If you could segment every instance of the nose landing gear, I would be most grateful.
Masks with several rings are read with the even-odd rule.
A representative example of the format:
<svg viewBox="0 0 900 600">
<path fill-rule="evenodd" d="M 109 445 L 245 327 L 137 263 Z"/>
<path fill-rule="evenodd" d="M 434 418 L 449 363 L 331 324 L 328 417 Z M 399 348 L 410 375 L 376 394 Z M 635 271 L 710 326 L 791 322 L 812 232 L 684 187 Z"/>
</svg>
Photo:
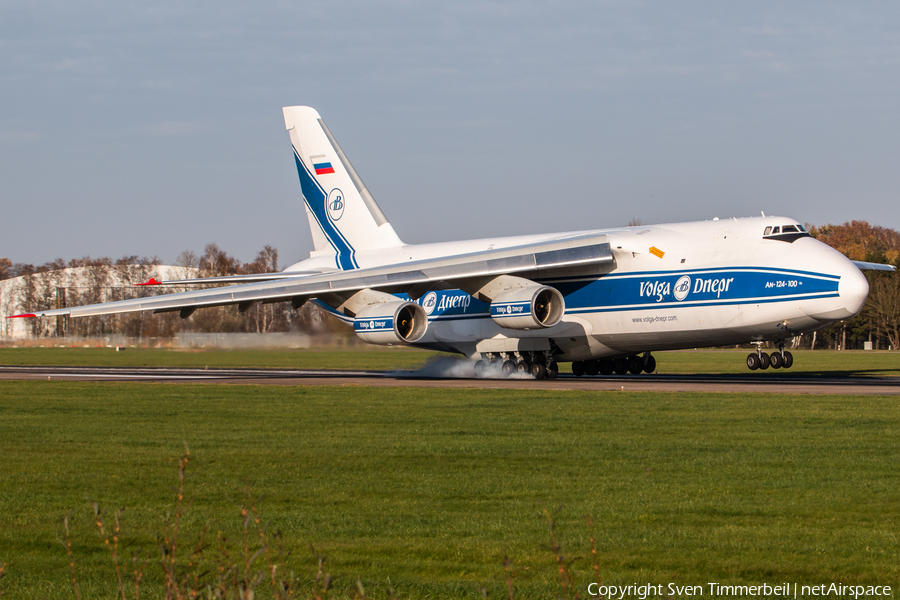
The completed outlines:
<svg viewBox="0 0 900 600">
<path fill-rule="evenodd" d="M 757 342 L 757 349 L 755 353 L 751 353 L 747 356 L 746 363 L 750 370 L 763 370 L 768 369 L 771 365 L 772 369 L 789 368 L 793 365 L 793 357 L 790 352 L 784 350 L 784 341 L 779 343 L 779 350 L 770 354 L 761 351 L 762 342 Z"/>
</svg>

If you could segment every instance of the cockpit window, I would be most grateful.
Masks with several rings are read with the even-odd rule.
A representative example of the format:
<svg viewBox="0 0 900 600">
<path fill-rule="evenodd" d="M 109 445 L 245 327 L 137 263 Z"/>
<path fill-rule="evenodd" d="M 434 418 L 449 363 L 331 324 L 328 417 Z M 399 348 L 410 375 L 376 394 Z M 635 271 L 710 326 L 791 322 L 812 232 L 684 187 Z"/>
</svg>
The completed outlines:
<svg viewBox="0 0 900 600">
<path fill-rule="evenodd" d="M 802 225 L 796 223 L 777 226 L 769 226 L 765 227 L 763 237 L 769 240 L 792 243 L 798 239 L 805 237 L 810 237 L 810 234 L 806 231 Z"/>
</svg>

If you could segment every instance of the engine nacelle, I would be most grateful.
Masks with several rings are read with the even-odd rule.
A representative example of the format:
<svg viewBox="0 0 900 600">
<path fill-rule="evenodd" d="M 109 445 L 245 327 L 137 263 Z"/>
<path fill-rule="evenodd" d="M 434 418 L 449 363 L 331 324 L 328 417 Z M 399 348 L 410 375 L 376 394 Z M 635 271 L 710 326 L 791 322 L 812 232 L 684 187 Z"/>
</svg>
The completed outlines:
<svg viewBox="0 0 900 600">
<path fill-rule="evenodd" d="M 562 294 L 554 288 L 547 286 L 535 285 L 526 287 L 509 289 L 500 292 L 495 295 L 490 306 L 490 314 L 494 321 L 502 327 L 509 329 L 528 330 L 555 326 L 561 319 L 565 311 L 565 304 Z"/>
<path fill-rule="evenodd" d="M 354 322 L 355 333 L 362 339 L 368 343 L 386 345 L 391 345 L 401 343 L 414 343 L 423 337 L 427 328 L 427 316 L 423 308 L 418 304 L 407 301 L 398 301 L 370 305 L 363 308 L 357 313 Z"/>
</svg>

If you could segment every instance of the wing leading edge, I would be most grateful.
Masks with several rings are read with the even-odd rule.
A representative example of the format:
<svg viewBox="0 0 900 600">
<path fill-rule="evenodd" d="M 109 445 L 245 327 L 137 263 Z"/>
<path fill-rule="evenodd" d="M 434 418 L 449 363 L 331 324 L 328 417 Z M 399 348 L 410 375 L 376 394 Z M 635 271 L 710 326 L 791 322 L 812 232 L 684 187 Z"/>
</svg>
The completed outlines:
<svg viewBox="0 0 900 600">
<path fill-rule="evenodd" d="M 591 234 L 523 246 L 491 250 L 400 264 L 319 275 L 309 275 L 277 280 L 171 294 L 77 307 L 39 311 L 14 317 L 70 316 L 79 317 L 140 311 L 167 312 L 180 311 L 186 316 L 198 308 L 238 304 L 242 308 L 258 302 L 294 301 L 296 307 L 307 299 L 330 293 L 350 292 L 370 288 L 390 292 L 407 292 L 412 286 L 445 281 L 464 286 L 466 281 L 507 274 L 561 269 L 569 267 L 612 263 L 614 259 L 606 236 Z"/>
</svg>

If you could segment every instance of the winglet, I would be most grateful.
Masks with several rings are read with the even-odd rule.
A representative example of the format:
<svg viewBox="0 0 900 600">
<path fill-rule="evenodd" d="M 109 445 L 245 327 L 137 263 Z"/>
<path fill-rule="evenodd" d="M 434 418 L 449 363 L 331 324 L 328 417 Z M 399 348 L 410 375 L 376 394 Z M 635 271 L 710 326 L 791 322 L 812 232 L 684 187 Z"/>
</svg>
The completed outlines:
<svg viewBox="0 0 900 600">
<path fill-rule="evenodd" d="M 156 280 L 155 278 L 151 277 L 147 282 L 135 284 L 138 286 L 159 285 L 163 284 L 162 283 L 162 282 Z"/>
<path fill-rule="evenodd" d="M 33 313 L 29 313 L 27 314 L 13 315 L 5 317 L 8 319 L 17 318 L 30 318 L 37 317 L 37 315 Z"/>
</svg>

